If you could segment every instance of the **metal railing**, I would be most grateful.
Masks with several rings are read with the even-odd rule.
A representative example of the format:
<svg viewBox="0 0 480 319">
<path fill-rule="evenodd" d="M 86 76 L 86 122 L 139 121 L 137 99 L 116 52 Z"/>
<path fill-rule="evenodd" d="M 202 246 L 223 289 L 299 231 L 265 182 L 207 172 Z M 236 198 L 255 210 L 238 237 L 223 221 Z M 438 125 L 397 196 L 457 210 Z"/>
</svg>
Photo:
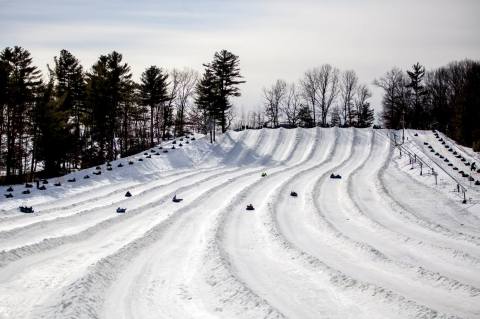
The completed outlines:
<svg viewBox="0 0 480 319">
<path fill-rule="evenodd" d="M 394 132 L 390 132 L 391 136 L 388 134 L 382 135 L 386 138 L 392 142 L 395 148 L 399 149 L 400 153 L 400 156 L 402 156 L 402 152 L 408 156 L 413 169 L 415 163 L 418 163 L 420 167 L 420 175 L 423 175 L 423 170 L 424 166 L 428 168 L 431 172 L 431 173 L 435 178 L 435 183 L 438 184 L 437 178 L 438 174 L 435 170 L 435 168 L 431 165 L 424 159 L 413 151 L 407 148 L 404 142 L 400 143 L 397 142 L 397 137 Z M 467 203 L 466 193 L 468 189 L 458 180 L 433 159 L 429 158 L 429 161 L 433 163 L 437 168 L 445 173 L 450 179 L 456 183 L 458 193 L 463 193 L 463 203 Z"/>
</svg>

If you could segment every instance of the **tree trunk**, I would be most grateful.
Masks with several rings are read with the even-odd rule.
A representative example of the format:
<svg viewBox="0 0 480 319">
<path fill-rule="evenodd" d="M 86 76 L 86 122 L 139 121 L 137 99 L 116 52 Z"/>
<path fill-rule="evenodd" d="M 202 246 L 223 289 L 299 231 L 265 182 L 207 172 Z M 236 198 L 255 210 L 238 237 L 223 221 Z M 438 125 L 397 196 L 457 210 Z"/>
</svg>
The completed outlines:
<svg viewBox="0 0 480 319">
<path fill-rule="evenodd" d="M 215 143 L 216 139 L 216 120 L 214 116 L 213 121 L 213 140 Z"/>
<path fill-rule="evenodd" d="M 212 145 L 213 143 L 213 118 L 211 117 L 209 121 L 209 125 L 210 137 L 210 141 Z"/>
<path fill-rule="evenodd" d="M 36 155 L 35 156 L 36 150 L 36 128 L 34 125 L 33 131 L 34 129 L 33 139 L 32 154 L 30 172 L 30 180 L 33 181 L 34 179 L 34 175 L 35 169 L 34 171 L 34 166 Z"/>
<path fill-rule="evenodd" d="M 221 118 L 221 123 L 222 133 L 225 133 L 226 129 L 226 125 L 224 124 L 226 124 L 225 115 L 225 111 L 226 110 L 222 109 Z M 215 128 L 215 123 L 214 126 Z"/>
<path fill-rule="evenodd" d="M 153 118 L 154 120 L 154 108 L 152 104 L 150 108 L 151 109 L 150 124 L 150 147 L 153 147 L 154 145 L 154 133 L 153 135 L 154 130 L 153 123 L 154 123 Z"/>
<path fill-rule="evenodd" d="M 6 180 L 9 181 L 13 172 L 11 172 L 12 168 L 14 144 L 14 140 L 12 132 L 7 132 L 7 149 L 6 168 Z"/>
</svg>

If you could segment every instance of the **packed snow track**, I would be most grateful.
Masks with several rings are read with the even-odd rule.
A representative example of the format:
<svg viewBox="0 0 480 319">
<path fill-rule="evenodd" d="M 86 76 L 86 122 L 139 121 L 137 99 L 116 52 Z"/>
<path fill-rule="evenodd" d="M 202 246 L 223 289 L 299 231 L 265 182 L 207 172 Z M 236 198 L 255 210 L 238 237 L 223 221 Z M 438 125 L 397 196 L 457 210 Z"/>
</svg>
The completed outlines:
<svg viewBox="0 0 480 319">
<path fill-rule="evenodd" d="M 390 131 L 366 129 L 316 128 L 312 129 L 265 129 L 225 133 L 212 146 L 207 138 L 177 140 L 174 149 L 171 141 L 131 157 L 48 181 L 45 191 L 31 188 L 31 194 L 23 194 L 24 185 L 12 185 L 12 198 L 6 198 L 7 187 L 3 187 L 0 202 L 0 318 L 303 318 L 480 318 L 480 186 L 474 184 L 480 174 L 472 170 L 468 179 L 461 178 L 452 168 L 478 159 L 478 154 L 448 141 L 465 159 L 453 158 L 431 131 L 407 131 L 403 147 L 436 170 L 437 183 L 428 166 L 420 167 L 394 145 Z M 451 159 L 452 166 L 437 158 L 431 148 Z M 32 206 L 34 213 L 20 213 L 19 206 Z M 466 195 L 458 192 L 457 182 L 467 190 Z M 116 213 L 118 207 L 127 209 L 125 213 Z M 173 203 L 174 194 L 183 201 Z M 333 172 L 342 178 L 331 178 Z M 245 210 L 251 203 L 254 210 Z"/>
</svg>

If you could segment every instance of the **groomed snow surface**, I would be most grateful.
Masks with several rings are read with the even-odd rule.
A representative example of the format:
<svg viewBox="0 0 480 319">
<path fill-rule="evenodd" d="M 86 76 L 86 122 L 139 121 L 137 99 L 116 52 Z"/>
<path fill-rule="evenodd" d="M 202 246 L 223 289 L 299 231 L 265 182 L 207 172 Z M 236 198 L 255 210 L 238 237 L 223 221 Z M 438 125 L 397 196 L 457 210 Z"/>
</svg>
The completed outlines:
<svg viewBox="0 0 480 319">
<path fill-rule="evenodd" d="M 410 164 L 408 157 L 393 147 L 388 130 L 317 128 L 312 129 L 269 129 L 229 132 L 221 136 L 213 147 L 205 137 L 171 149 L 171 142 L 147 151 L 151 159 L 143 153 L 113 162 L 111 172 L 101 165 L 102 175 L 93 175 L 94 168 L 49 181 L 44 191 L 33 188 L 31 195 L 22 195 L 23 185 L 14 185 L 13 198 L 7 200 L 3 195 L 7 187 L 3 187 L 0 202 L 0 318 L 385 318 L 480 318 L 480 188 L 462 177 L 430 151 L 426 142 L 470 174 L 465 165 L 450 154 L 430 131 L 407 131 L 404 146 L 431 165 L 439 164 L 467 187 L 468 204 L 462 204 L 463 195 L 456 192 L 456 183 L 439 168 L 438 185 L 429 171 Z M 475 153 L 448 142 L 470 162 L 478 160 Z M 20 205 L 34 206 L 34 214 L 19 213 Z M 184 201 L 175 204 L 171 199 L 175 194 Z M 117 207 L 128 208 L 125 214 L 116 213 Z M 330 173 L 342 175 L 342 179 L 330 179 Z M 255 209 L 247 212 L 246 205 L 252 203 Z M 295 191 L 299 197 L 290 197 L 290 191 Z M 77 182 L 66 182 L 74 176 Z M 128 190 L 134 196 L 124 197 Z"/>
</svg>

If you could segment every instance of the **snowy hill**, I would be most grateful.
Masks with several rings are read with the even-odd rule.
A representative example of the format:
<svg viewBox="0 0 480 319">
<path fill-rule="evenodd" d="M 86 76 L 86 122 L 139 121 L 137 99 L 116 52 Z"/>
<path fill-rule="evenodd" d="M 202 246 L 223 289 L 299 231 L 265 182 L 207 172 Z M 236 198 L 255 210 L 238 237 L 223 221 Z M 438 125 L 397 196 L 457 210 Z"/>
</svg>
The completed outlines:
<svg viewBox="0 0 480 319">
<path fill-rule="evenodd" d="M 431 131 L 407 131 L 402 153 L 393 147 L 392 136 L 388 130 L 317 128 L 313 129 L 268 129 L 230 132 L 219 137 L 217 144 L 211 145 L 205 137 L 173 148 L 171 142 L 132 157 L 112 162 L 110 171 L 105 165 L 47 181 L 46 190 L 31 189 L 31 194 L 22 194 L 23 186 L 14 184 L 13 198 L 0 198 L 0 318 L 401 318 L 480 318 L 480 185 L 475 185 L 480 175 L 470 164 L 480 162 L 478 154 L 459 146 L 440 133 L 438 139 Z M 18 212 L 19 205 L 34 206 L 33 215 Z M 175 194 L 184 200 L 175 204 L 171 199 Z M 127 208 L 126 214 L 115 213 L 118 207 Z M 332 173 L 341 175 L 341 179 L 330 179 Z M 253 204 L 254 211 L 245 210 L 247 204 Z M 133 197 L 124 197 L 128 190 Z M 298 197 L 289 196 L 294 190 Z"/>
</svg>

